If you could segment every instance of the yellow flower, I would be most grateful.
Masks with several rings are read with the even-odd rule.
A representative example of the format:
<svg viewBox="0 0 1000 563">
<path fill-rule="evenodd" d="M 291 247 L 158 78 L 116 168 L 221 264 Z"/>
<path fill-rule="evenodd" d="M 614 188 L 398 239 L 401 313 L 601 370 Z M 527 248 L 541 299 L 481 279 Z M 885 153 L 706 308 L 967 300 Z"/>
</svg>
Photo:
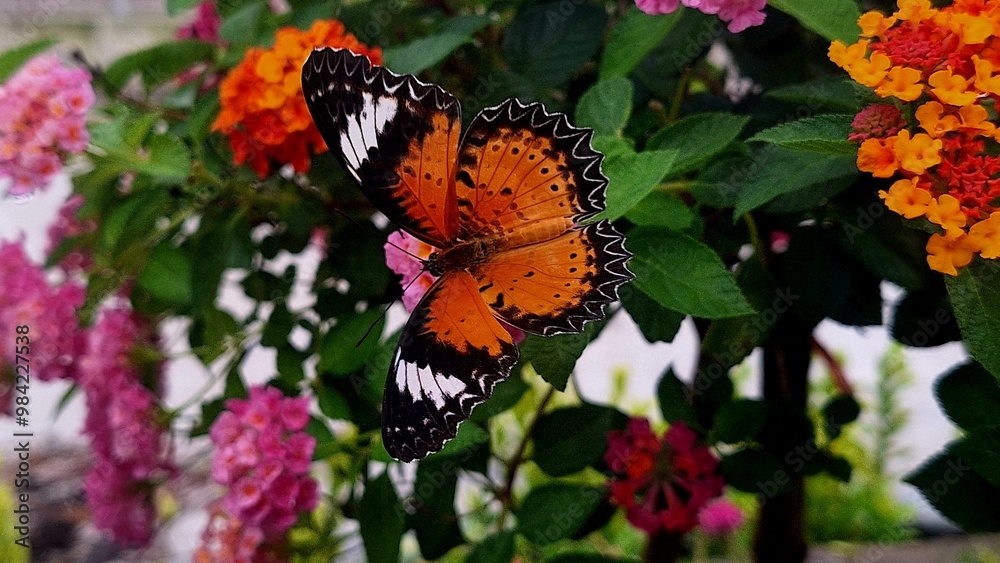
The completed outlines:
<svg viewBox="0 0 1000 563">
<path fill-rule="evenodd" d="M 860 36 L 868 38 L 880 36 L 896 22 L 896 18 L 892 17 L 887 17 L 876 11 L 872 11 L 862 14 L 859 18 L 857 23 L 861 30 Z"/>
<path fill-rule="evenodd" d="M 941 163 L 941 151 L 943 144 L 940 139 L 934 139 L 922 132 L 911 137 L 909 130 L 903 130 L 896 136 L 897 140 L 895 144 L 895 156 L 901 169 L 920 175 L 924 173 L 926 169 Z"/>
<path fill-rule="evenodd" d="M 965 13 L 957 13 L 951 12 L 946 24 L 960 39 L 963 44 L 970 45 L 974 45 L 982 43 L 993 34 L 993 23 L 984 17 Z"/>
<path fill-rule="evenodd" d="M 906 67 L 899 66 L 895 66 L 888 71 L 888 79 L 880 86 L 876 88 L 876 94 L 882 97 L 894 96 L 903 101 L 913 101 L 920 97 L 923 91 L 923 85 L 920 83 L 922 76 L 918 70 Z"/>
<path fill-rule="evenodd" d="M 972 103 L 977 99 L 977 92 L 967 90 L 969 82 L 965 77 L 953 74 L 951 68 L 946 68 L 930 75 L 928 83 L 931 87 L 931 93 L 941 101 L 950 105 L 961 106 L 967 105 Z"/>
<path fill-rule="evenodd" d="M 995 76 L 993 66 L 989 61 L 982 59 L 977 55 L 972 55 L 971 59 L 974 63 L 976 74 L 974 81 L 974 85 L 980 92 L 1000 95 L 1000 76 Z"/>
<path fill-rule="evenodd" d="M 880 190 L 877 195 L 884 200 L 887 208 L 908 219 L 913 219 L 925 215 L 929 204 L 932 199 L 930 192 L 925 189 L 919 187 L 916 180 L 900 179 L 893 184 L 888 191 Z"/>
<path fill-rule="evenodd" d="M 828 55 L 830 60 L 842 68 L 847 69 L 858 60 L 864 58 L 869 42 L 868 40 L 862 40 L 848 46 L 838 40 L 834 40 L 831 44 L 828 50 Z"/>
<path fill-rule="evenodd" d="M 898 169 L 898 164 L 894 147 L 897 141 L 895 136 L 884 139 L 876 138 L 866 139 L 858 149 L 857 163 L 858 169 L 865 172 L 870 172 L 874 177 L 888 178 L 894 175 Z"/>
<path fill-rule="evenodd" d="M 986 109 L 977 103 L 959 108 L 959 114 L 961 121 L 960 130 L 972 135 L 993 136 L 996 131 L 996 127 L 992 122 L 988 120 L 988 113 Z"/>
<path fill-rule="evenodd" d="M 964 233 L 964 229 L 967 219 L 965 214 L 960 207 L 959 200 L 950 194 L 943 194 L 935 200 L 933 199 L 929 202 L 926 214 L 928 220 L 942 227 L 949 238 L 954 238 Z"/>
<path fill-rule="evenodd" d="M 969 231 L 969 238 L 976 251 L 980 253 L 983 258 L 992 259 L 1000 257 L 1000 212 L 993 212 L 988 219 L 979 222 L 973 225 Z"/>
<path fill-rule="evenodd" d="M 870 59 L 861 58 L 857 60 L 847 68 L 852 79 L 861 84 L 871 87 L 875 87 L 879 85 L 886 76 L 891 64 L 889 57 L 883 53 L 877 52 L 871 54 Z"/>
<path fill-rule="evenodd" d="M 897 2 L 898 10 L 894 14 L 895 17 L 904 21 L 912 21 L 914 22 L 931 19 L 937 11 L 931 5 L 930 0 L 900 0 Z"/>
<path fill-rule="evenodd" d="M 954 276 L 958 275 L 957 268 L 963 267 L 969 264 L 973 257 L 973 248 L 966 234 L 962 233 L 956 237 L 952 238 L 935 234 L 931 235 L 926 245 L 927 257 L 927 262 L 930 268 L 936 271 Z"/>
<path fill-rule="evenodd" d="M 915 116 L 921 126 L 931 137 L 938 138 L 949 132 L 957 130 L 960 124 L 959 119 L 953 115 L 946 115 L 942 117 L 944 111 L 944 107 L 941 103 L 934 101 L 930 101 L 921 105 L 915 112 Z"/>
</svg>

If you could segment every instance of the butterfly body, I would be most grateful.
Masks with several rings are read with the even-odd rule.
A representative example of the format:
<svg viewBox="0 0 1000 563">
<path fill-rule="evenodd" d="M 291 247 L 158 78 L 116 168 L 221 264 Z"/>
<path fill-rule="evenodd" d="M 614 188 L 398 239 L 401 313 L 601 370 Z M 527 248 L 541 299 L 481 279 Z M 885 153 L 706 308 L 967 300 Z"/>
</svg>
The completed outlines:
<svg viewBox="0 0 1000 563">
<path fill-rule="evenodd" d="M 460 143 L 461 111 L 457 100 L 439 87 L 370 64 L 367 59 L 343 49 L 317 49 L 303 67 L 303 92 L 314 120 L 332 152 L 376 207 L 410 234 L 437 249 L 422 265 L 437 277 L 402 329 L 383 397 L 383 442 L 391 455 L 406 462 L 440 449 L 477 405 L 488 399 L 495 385 L 508 376 L 519 355 L 513 339 L 500 320 L 524 331 L 545 335 L 582 331 L 584 323 L 603 318 L 603 306 L 617 299 L 617 288 L 631 279 L 623 237 L 608 221 L 588 221 L 603 209 L 606 180 L 599 168 L 603 156 L 590 148 L 591 130 L 572 127 L 564 115 L 547 111 L 540 103 L 525 104 L 513 99 L 478 113 Z"/>
</svg>

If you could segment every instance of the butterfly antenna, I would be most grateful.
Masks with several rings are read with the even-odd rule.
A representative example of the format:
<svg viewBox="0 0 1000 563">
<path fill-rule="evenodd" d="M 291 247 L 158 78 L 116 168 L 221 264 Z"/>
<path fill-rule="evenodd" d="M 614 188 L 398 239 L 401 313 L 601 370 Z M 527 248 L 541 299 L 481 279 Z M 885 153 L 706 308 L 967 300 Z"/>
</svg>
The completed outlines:
<svg viewBox="0 0 1000 563">
<path fill-rule="evenodd" d="M 386 239 L 386 243 L 398 250 L 420 262 L 425 263 L 424 259 Z M 360 223 L 354 218 L 350 216 L 343 210 L 339 208 L 334 208 L 333 211 L 334 211 L 348 220 L 356 226 L 360 226 Z M 426 263 L 422 270 L 422 271 L 426 271 Z"/>
<path fill-rule="evenodd" d="M 398 297 L 384 307 L 379 317 L 372 322 L 362 337 L 356 342 L 355 347 L 359 347 L 367 338 L 373 330 L 375 326 L 385 318 L 389 309 L 393 305 L 400 301 L 400 297 Z M 404 294 L 417 280 L 420 276 L 417 276 L 406 285 L 403 289 Z"/>
</svg>

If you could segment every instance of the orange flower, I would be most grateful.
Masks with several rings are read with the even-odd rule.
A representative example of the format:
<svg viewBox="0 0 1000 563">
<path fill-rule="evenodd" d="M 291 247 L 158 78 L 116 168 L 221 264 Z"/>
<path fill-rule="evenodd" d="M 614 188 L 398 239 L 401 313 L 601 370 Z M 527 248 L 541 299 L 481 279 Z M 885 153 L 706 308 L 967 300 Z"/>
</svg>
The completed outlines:
<svg viewBox="0 0 1000 563">
<path fill-rule="evenodd" d="M 857 165 L 859 170 L 871 173 L 874 177 L 889 178 L 898 171 L 898 163 L 894 147 L 897 141 L 897 137 L 890 137 L 885 139 L 875 138 L 866 139 L 858 149 Z"/>
<path fill-rule="evenodd" d="M 847 69 L 857 61 L 864 58 L 867 51 L 869 41 L 863 40 L 846 47 L 840 40 L 834 40 L 831 44 L 828 50 L 828 55 L 830 60 L 842 68 Z"/>
<path fill-rule="evenodd" d="M 945 234 L 951 238 L 954 238 L 964 233 L 964 228 L 967 222 L 967 218 L 965 214 L 961 209 L 959 200 L 950 194 L 943 194 L 935 200 L 933 199 L 929 202 L 926 213 L 928 220 L 940 226 L 945 230 Z"/>
<path fill-rule="evenodd" d="M 992 122 L 988 121 L 988 113 L 986 109 L 980 105 L 975 104 L 964 106 L 959 109 L 959 115 L 961 119 L 961 123 L 959 130 L 973 136 L 991 136 L 996 132 L 996 127 Z"/>
<path fill-rule="evenodd" d="M 915 180 L 905 179 L 900 179 L 893 184 L 888 191 L 881 190 L 877 193 L 889 209 L 906 218 L 911 219 L 925 215 L 929 204 L 933 200 L 930 192 L 920 187 Z"/>
<path fill-rule="evenodd" d="M 888 72 L 888 80 L 883 83 L 882 86 L 876 88 L 876 94 L 882 97 L 886 97 L 893 96 L 904 101 L 912 101 L 918 99 L 923 92 L 923 86 L 921 83 L 922 74 L 918 70 L 906 67 L 898 66 L 894 66 Z"/>
<path fill-rule="evenodd" d="M 328 150 L 310 117 L 301 90 L 301 67 L 312 50 L 320 46 L 343 47 L 364 55 L 377 65 L 382 63 L 381 49 L 368 47 L 361 43 L 337 20 L 315 21 L 307 32 L 286 26 L 276 32 L 274 45 L 270 49 L 254 48 L 247 50 L 242 61 L 230 71 L 220 86 L 220 112 L 211 128 L 228 135 L 236 165 L 248 164 L 262 178 L 266 177 L 275 165 L 291 164 L 297 172 L 306 172 L 310 165 L 310 155 Z"/>
<path fill-rule="evenodd" d="M 995 76 L 993 66 L 989 61 L 982 59 L 977 55 L 973 55 L 971 58 L 974 63 L 976 75 L 974 81 L 974 87 L 981 92 L 996 95 L 1000 95 L 1000 76 Z"/>
<path fill-rule="evenodd" d="M 860 58 L 849 66 L 848 71 L 852 79 L 861 84 L 871 87 L 875 87 L 879 85 L 886 76 L 891 65 L 890 58 L 883 53 L 871 53 L 870 59 Z"/>
<path fill-rule="evenodd" d="M 970 81 L 960 75 L 954 75 L 950 67 L 936 72 L 930 75 L 928 79 L 928 83 L 931 87 L 931 93 L 941 101 L 947 104 L 958 106 L 962 106 L 973 103 L 977 97 L 977 92 L 967 90 Z"/>
<path fill-rule="evenodd" d="M 931 137 L 938 138 L 949 132 L 957 130 L 960 124 L 959 119 L 953 115 L 949 115 L 941 116 L 944 112 L 944 107 L 941 103 L 934 101 L 930 101 L 921 105 L 915 112 L 915 116 L 921 126 Z"/>
<path fill-rule="evenodd" d="M 905 21 L 919 21 L 929 19 L 937 12 L 931 5 L 930 0 L 897 0 L 898 11 L 894 13 L 895 18 Z"/>
<path fill-rule="evenodd" d="M 870 11 L 860 16 L 857 23 L 861 31 L 859 36 L 868 38 L 880 36 L 887 30 L 895 24 L 896 20 L 894 17 L 887 17 L 876 11 Z"/>
<path fill-rule="evenodd" d="M 953 238 L 932 233 L 925 248 L 928 253 L 927 262 L 931 269 L 936 271 L 954 276 L 958 275 L 957 268 L 967 266 L 973 258 L 973 247 L 967 235 L 963 233 Z"/>
<path fill-rule="evenodd" d="M 922 132 L 911 137 L 909 130 L 903 130 L 896 136 L 895 155 L 901 169 L 917 174 L 923 174 L 927 169 L 941 163 L 941 151 L 943 144 L 940 139 L 934 139 Z"/>
<path fill-rule="evenodd" d="M 981 44 L 993 34 L 994 29 L 993 23 L 988 19 L 978 16 L 966 13 L 959 13 L 949 12 L 946 25 L 960 38 L 961 42 L 967 45 L 974 45 Z"/>
<path fill-rule="evenodd" d="M 969 231 L 969 238 L 976 250 L 983 258 L 992 259 L 1000 257 L 1000 212 L 994 212 L 988 218 L 973 225 Z"/>
</svg>

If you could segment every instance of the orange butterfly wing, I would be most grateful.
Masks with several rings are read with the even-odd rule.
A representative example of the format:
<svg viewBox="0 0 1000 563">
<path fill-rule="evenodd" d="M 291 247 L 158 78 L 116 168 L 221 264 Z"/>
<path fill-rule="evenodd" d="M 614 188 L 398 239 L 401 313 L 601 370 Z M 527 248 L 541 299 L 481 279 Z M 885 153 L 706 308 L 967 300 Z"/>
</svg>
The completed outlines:
<svg viewBox="0 0 1000 563">
<path fill-rule="evenodd" d="M 367 58 L 345 49 L 322 48 L 312 52 L 302 69 L 303 90 L 309 110 L 325 142 L 365 194 L 382 213 L 418 238 L 440 248 L 454 238 L 457 228 L 457 214 L 454 177 L 461 118 L 459 101 L 438 86 L 424 83 L 411 75 L 398 75 L 382 67 L 372 65 Z"/>
<path fill-rule="evenodd" d="M 405 461 L 421 458 L 440 449 L 446 441 L 455 437 L 459 424 L 470 416 L 472 409 L 489 397 L 495 385 L 507 377 L 519 354 L 509 333 L 500 325 L 482 299 L 472 276 L 463 271 L 452 271 L 444 274 L 428 291 L 403 328 L 391 366 L 386 390 L 383 396 L 382 421 L 383 441 L 388 452 L 397 459 Z"/>
</svg>

